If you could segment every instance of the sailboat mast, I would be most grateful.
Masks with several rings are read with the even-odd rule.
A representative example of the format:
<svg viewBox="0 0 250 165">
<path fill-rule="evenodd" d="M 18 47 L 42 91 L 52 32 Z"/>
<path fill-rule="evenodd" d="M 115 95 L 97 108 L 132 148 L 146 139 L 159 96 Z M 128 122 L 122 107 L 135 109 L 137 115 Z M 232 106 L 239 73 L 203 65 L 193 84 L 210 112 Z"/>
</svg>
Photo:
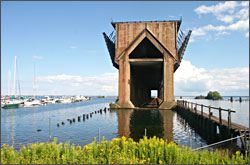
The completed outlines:
<svg viewBox="0 0 250 165">
<path fill-rule="evenodd" d="M 15 93 L 16 81 L 16 57 L 15 55 L 14 65 L 14 69 L 13 82 L 13 94 L 15 97 Z"/>
<path fill-rule="evenodd" d="M 35 62 L 34 65 L 34 99 L 36 96 L 36 71 Z"/>
<path fill-rule="evenodd" d="M 10 96 L 10 89 L 11 83 L 10 85 L 11 73 L 9 69 L 8 74 L 8 96 Z"/>
</svg>

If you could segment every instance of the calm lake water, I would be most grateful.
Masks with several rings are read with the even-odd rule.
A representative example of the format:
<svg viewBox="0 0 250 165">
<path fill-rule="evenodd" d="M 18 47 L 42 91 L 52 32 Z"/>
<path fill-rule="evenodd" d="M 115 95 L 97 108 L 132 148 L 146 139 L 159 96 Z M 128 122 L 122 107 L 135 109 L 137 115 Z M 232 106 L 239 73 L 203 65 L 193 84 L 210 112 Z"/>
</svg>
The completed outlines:
<svg viewBox="0 0 250 165">
<path fill-rule="evenodd" d="M 105 137 L 106 140 L 110 140 L 114 138 L 123 136 L 132 138 L 137 140 L 145 135 L 145 128 L 147 136 L 155 136 L 177 142 L 180 141 L 180 145 L 189 146 L 193 148 L 197 148 L 208 144 L 208 142 L 202 138 L 174 111 L 150 110 L 143 111 L 133 110 L 115 110 L 94 114 L 93 117 L 85 120 L 77 121 L 77 117 L 96 111 L 105 107 L 109 107 L 109 102 L 115 102 L 116 98 L 94 98 L 89 101 L 66 104 L 49 104 L 45 106 L 33 107 L 21 107 L 17 109 L 1 109 L 1 143 L 13 145 L 15 149 L 19 149 L 21 143 L 23 144 L 39 142 L 49 142 L 49 118 L 51 118 L 52 140 L 56 137 L 60 143 L 69 141 L 77 145 L 85 145 L 92 142 L 96 136 L 98 140 L 98 128 L 100 128 L 101 137 Z M 241 103 L 237 102 L 221 101 L 195 100 L 191 97 L 183 97 L 183 99 L 190 101 L 218 107 L 229 108 L 236 111 L 236 113 L 232 114 L 232 121 L 241 124 L 245 126 L 249 126 L 249 102 L 247 101 Z M 66 120 L 69 119 L 76 118 L 76 121 L 71 124 Z M 223 118 L 227 118 L 227 114 L 223 114 Z M 62 121 L 65 121 L 65 125 L 61 125 Z M 61 124 L 57 128 L 57 123 Z M 213 113 L 217 116 L 216 112 Z M 41 131 L 36 130 L 41 129 Z"/>
</svg>

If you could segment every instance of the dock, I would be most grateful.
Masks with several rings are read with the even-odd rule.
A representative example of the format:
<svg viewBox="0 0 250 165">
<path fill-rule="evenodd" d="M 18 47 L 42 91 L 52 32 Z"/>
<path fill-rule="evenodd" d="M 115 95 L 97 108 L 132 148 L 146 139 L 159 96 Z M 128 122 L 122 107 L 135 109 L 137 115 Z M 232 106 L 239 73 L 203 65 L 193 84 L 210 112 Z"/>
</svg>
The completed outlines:
<svg viewBox="0 0 250 165">
<path fill-rule="evenodd" d="M 177 100 L 177 105 L 175 109 L 186 118 L 191 118 L 195 124 L 205 124 L 204 128 L 208 128 L 209 129 L 204 131 L 210 131 L 210 133 L 215 135 L 217 134 L 213 132 L 216 131 L 216 127 L 218 127 L 220 131 L 219 140 L 223 140 L 237 136 L 241 136 L 242 147 L 245 149 L 249 149 L 249 128 L 233 122 L 231 120 L 231 114 L 236 112 L 236 111 L 229 109 L 224 109 L 220 107 L 214 107 L 196 103 L 190 102 L 183 100 Z M 221 116 L 222 111 L 226 111 L 228 113 L 228 117 L 227 120 L 223 119 L 222 118 L 222 114 Z M 217 110 L 219 113 L 219 117 L 214 116 L 212 110 Z M 207 108 L 209 113 L 205 113 L 202 109 Z"/>
</svg>

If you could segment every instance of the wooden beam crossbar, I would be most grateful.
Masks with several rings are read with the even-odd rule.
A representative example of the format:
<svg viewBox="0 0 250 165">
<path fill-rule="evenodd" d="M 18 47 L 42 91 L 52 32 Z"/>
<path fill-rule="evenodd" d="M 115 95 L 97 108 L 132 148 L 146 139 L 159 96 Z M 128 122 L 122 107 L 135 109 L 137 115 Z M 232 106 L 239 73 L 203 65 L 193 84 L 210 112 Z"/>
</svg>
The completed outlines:
<svg viewBox="0 0 250 165">
<path fill-rule="evenodd" d="M 135 59 L 129 59 L 129 62 L 163 62 L 163 59 L 161 58 L 139 58 Z"/>
</svg>

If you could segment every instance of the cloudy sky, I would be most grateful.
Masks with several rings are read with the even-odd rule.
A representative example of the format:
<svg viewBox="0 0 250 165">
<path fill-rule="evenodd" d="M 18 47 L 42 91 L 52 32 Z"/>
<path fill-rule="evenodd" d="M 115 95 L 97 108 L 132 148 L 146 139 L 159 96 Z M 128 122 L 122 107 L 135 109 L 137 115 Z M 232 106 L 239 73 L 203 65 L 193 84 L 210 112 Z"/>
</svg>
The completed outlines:
<svg viewBox="0 0 250 165">
<path fill-rule="evenodd" d="M 66 94 L 73 95 L 77 94 L 88 95 L 118 95 L 118 71 L 112 65 L 102 32 L 109 34 L 114 30 L 110 23 L 112 18 L 113 22 L 124 21 L 178 20 L 182 17 L 181 30 L 187 33 L 190 28 L 193 32 L 181 65 L 174 75 L 175 96 L 187 96 L 204 95 L 211 90 L 218 90 L 223 96 L 240 95 L 249 96 L 249 2 L 245 1 L 213 2 L 110 2 L 6 2 L 1 2 L 1 88 L 2 94 L 13 93 L 13 82 L 14 56 L 17 56 L 17 77 L 19 81 L 21 94 L 34 94 L 34 86 L 37 94 Z M 34 83 L 34 69 L 36 80 L 36 87 Z M 9 70 L 11 79 L 9 80 Z"/>
</svg>

